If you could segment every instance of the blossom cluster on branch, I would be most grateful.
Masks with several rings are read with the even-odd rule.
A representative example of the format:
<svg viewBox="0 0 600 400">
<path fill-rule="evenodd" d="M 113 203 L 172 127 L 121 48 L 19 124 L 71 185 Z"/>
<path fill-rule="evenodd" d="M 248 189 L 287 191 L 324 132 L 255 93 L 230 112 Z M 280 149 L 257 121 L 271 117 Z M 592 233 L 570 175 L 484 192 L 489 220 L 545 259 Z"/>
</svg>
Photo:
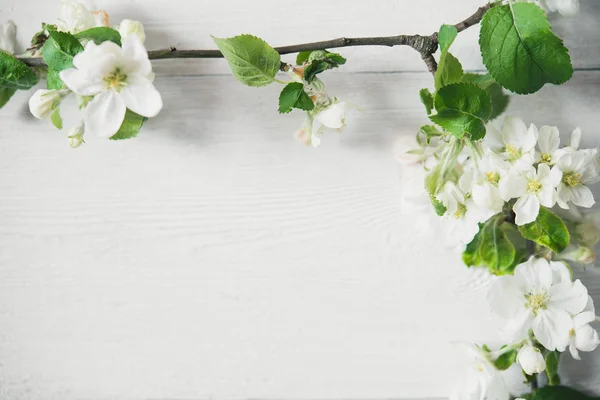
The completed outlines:
<svg viewBox="0 0 600 400">
<path fill-rule="evenodd" d="M 545 13 L 555 11 L 570 16 L 579 10 L 578 0 L 499 0 L 485 5 L 457 25 L 445 25 L 429 36 L 413 35 L 373 38 L 344 38 L 275 49 L 258 37 L 246 34 L 228 38 L 213 38 L 218 50 L 187 51 L 185 57 L 225 57 L 236 80 L 251 87 L 282 84 L 277 107 L 281 115 L 300 109 L 306 118 L 294 137 L 303 144 L 317 148 L 325 131 L 341 132 L 346 126 L 346 111 L 353 106 L 330 94 L 320 74 L 343 66 L 348 60 L 330 49 L 356 45 L 410 46 L 418 52 L 433 76 L 432 86 L 418 92 L 429 122 L 418 130 L 416 146 L 401 156 L 423 167 L 425 201 L 439 218 L 451 247 L 458 248 L 467 267 L 486 269 L 494 279 L 488 297 L 490 308 L 504 323 L 499 335 L 506 345 L 493 349 L 483 344 L 468 346 L 469 368 L 452 398 L 458 400 L 508 400 L 511 394 L 501 372 L 518 366 L 532 389 L 528 394 L 515 393 L 529 400 L 588 399 L 586 395 L 560 385 L 558 366 L 560 355 L 568 349 L 574 359 L 599 347 L 600 339 L 592 325 L 596 320 L 594 302 L 583 283 L 575 277 L 578 267 L 596 261 L 594 247 L 600 240 L 597 215 L 581 212 L 596 203 L 589 186 L 600 181 L 600 150 L 581 148 L 581 129 L 575 128 L 567 145 L 562 145 L 558 127 L 527 124 L 517 116 L 506 116 L 501 127 L 496 122 L 509 104 L 508 90 L 515 94 L 533 94 L 547 84 L 562 85 L 574 75 L 569 51 L 554 33 Z M 61 107 L 68 96 L 75 96 L 81 119 L 66 133 L 71 147 L 80 147 L 87 133 L 114 140 L 136 137 L 146 119 L 157 116 L 163 107 L 162 97 L 155 87 L 150 58 L 167 58 L 181 55 L 176 49 L 149 52 L 144 48 L 145 33 L 141 22 L 126 20 L 111 28 L 107 12 L 93 10 L 77 0 L 63 0 L 59 18 L 52 24 L 44 23 L 25 53 L 16 56 L 15 25 L 9 22 L 0 27 L 0 107 L 4 106 L 17 90 L 29 90 L 45 77 L 46 89 L 38 89 L 29 100 L 30 112 L 39 119 L 49 118 L 53 125 L 62 131 Z M 486 74 L 468 73 L 450 50 L 458 33 L 480 22 L 479 46 Z M 283 61 L 280 54 L 299 52 L 293 64 Z M 548 385 L 539 389 L 538 375 L 544 375 Z"/>
</svg>

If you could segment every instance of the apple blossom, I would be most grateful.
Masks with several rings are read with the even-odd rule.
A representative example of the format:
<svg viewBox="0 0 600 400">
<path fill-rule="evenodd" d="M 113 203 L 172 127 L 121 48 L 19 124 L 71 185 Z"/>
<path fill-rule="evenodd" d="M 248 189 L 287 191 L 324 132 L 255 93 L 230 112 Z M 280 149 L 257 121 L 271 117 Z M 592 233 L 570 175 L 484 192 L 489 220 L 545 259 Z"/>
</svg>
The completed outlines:
<svg viewBox="0 0 600 400">
<path fill-rule="evenodd" d="M 103 11 L 99 11 L 91 12 L 83 2 L 75 0 L 62 0 L 60 16 L 56 25 L 58 30 L 74 34 L 96 27 L 103 26 L 108 26 L 108 15 Z"/>
<path fill-rule="evenodd" d="M 126 108 L 145 117 L 155 117 L 162 108 L 162 98 L 149 78 L 152 74 L 152 67 L 146 50 L 136 35 L 128 35 L 123 41 L 122 48 L 114 43 L 107 41 L 97 45 L 93 42 L 87 43 L 83 52 L 76 55 L 73 60 L 74 68 L 64 70 L 60 72 L 60 77 L 68 88 L 80 96 L 95 96 L 83 110 L 85 126 L 92 133 L 105 138 L 113 136 L 119 129 L 124 119 Z"/>
<path fill-rule="evenodd" d="M 478 347 L 465 345 L 464 348 L 464 353 L 466 360 L 466 367 L 462 378 L 450 397 L 450 400 L 508 400 L 510 396 L 507 386 L 499 372 Z"/>
<path fill-rule="evenodd" d="M 13 21 L 8 21 L 0 25 L 0 50 L 4 51 L 10 54 L 14 54 L 16 47 L 16 26 Z"/>
<path fill-rule="evenodd" d="M 554 265 L 562 263 L 552 262 L 532 256 L 529 260 L 516 266 L 513 276 L 500 276 L 493 284 L 488 296 L 489 303 L 495 313 L 507 320 L 503 334 L 508 341 L 517 342 L 526 338 L 528 331 L 532 329 L 535 337 L 546 349 L 564 351 L 569 342 L 569 332 L 572 326 L 572 317 L 583 311 L 588 301 L 588 291 L 579 280 L 572 282 L 568 280 L 564 271 L 564 265 Z"/>
<path fill-rule="evenodd" d="M 42 119 L 48 116 L 55 109 L 59 106 L 65 96 L 66 96 L 72 92 L 68 89 L 54 90 L 48 90 L 40 89 L 33 94 L 29 100 L 29 108 L 32 115 L 38 119 Z"/>
<path fill-rule="evenodd" d="M 526 374 L 531 375 L 545 371 L 546 367 L 546 363 L 543 355 L 542 355 L 540 350 L 530 345 L 525 345 L 518 352 L 516 361 L 520 364 L 523 370 Z"/>
<path fill-rule="evenodd" d="M 489 151 L 479 160 L 474 162 L 466 168 L 460 179 L 460 186 L 465 192 L 470 192 L 474 203 L 479 207 L 490 211 L 495 214 L 501 211 L 504 205 L 504 201 L 501 196 L 498 186 L 501 177 L 507 175 L 510 169 L 510 165 L 495 153 Z"/>
<path fill-rule="evenodd" d="M 558 128 L 547 126 L 543 126 L 539 129 L 538 140 L 538 144 L 539 152 L 536 152 L 535 159 L 536 162 L 546 163 L 550 165 L 554 165 L 565 151 L 559 149 L 560 143 L 560 138 Z"/>
<path fill-rule="evenodd" d="M 572 323 L 572 327 L 569 331 L 570 342 L 569 343 L 569 350 L 574 359 L 579 360 L 581 359 L 578 351 L 590 352 L 596 349 L 600 343 L 600 339 L 596 330 L 592 328 L 589 324 L 596 320 L 594 304 L 592 298 L 588 296 L 588 301 L 583 311 L 579 314 L 573 317 Z"/>
<path fill-rule="evenodd" d="M 504 151 L 501 155 L 513 165 L 519 168 L 528 167 L 533 164 L 535 156 L 535 148 L 538 137 L 538 130 L 532 123 L 528 129 L 523 120 L 517 117 L 510 116 L 505 118 L 502 130 L 502 140 L 504 144 Z"/>
<path fill-rule="evenodd" d="M 518 199 L 514 205 L 513 210 L 516 215 L 515 224 L 522 225 L 535 221 L 539 212 L 540 206 L 551 207 L 556 203 L 556 189 L 560 182 L 562 175 L 561 171 L 555 167 L 551 168 L 546 164 L 541 162 L 536 170 L 533 166 L 517 171 L 513 171 L 501 179 L 498 185 L 501 196 L 507 201 L 514 198 Z"/>
<path fill-rule="evenodd" d="M 135 34 L 143 44 L 145 40 L 145 33 L 143 25 L 139 21 L 135 21 L 126 19 L 120 23 L 118 27 L 118 31 L 122 38 L 126 37 L 130 34 Z"/>
<path fill-rule="evenodd" d="M 581 150 L 568 152 L 559 159 L 556 165 L 562 172 L 562 179 L 558 187 L 557 196 L 557 202 L 560 207 L 565 209 L 569 208 L 569 202 L 579 206 L 588 208 L 595 204 L 593 195 L 587 184 L 594 183 L 600 179 L 600 175 L 598 169 L 598 156 L 597 148 L 589 151 Z"/>
</svg>

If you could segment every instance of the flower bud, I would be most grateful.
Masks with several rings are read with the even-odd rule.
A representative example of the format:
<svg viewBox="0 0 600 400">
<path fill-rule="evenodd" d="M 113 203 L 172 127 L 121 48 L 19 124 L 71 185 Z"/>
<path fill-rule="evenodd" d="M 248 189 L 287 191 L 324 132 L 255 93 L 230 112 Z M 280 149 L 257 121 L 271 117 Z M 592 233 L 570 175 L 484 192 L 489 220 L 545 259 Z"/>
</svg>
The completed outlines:
<svg viewBox="0 0 600 400">
<path fill-rule="evenodd" d="M 145 33 L 143 25 L 139 21 L 135 21 L 126 19 L 121 22 L 118 28 L 118 30 L 122 38 L 126 37 L 130 34 L 135 34 L 139 38 L 142 43 L 145 41 Z"/>
<path fill-rule="evenodd" d="M 84 130 L 84 124 L 81 120 L 80 124 L 74 127 L 69 130 L 68 135 L 69 144 L 71 148 L 77 148 L 81 146 L 84 142 L 83 138 Z"/>
<path fill-rule="evenodd" d="M 0 49 L 11 54 L 15 54 L 16 40 L 16 26 L 12 21 L 8 21 L 1 25 L 0 26 Z"/>
<path fill-rule="evenodd" d="M 343 102 L 335 102 L 330 105 L 317 113 L 314 118 L 323 125 L 328 128 L 336 130 L 341 130 L 345 127 L 346 109 L 346 104 Z"/>
<path fill-rule="evenodd" d="M 581 245 L 571 250 L 559 255 L 561 259 L 563 259 L 583 264 L 590 264 L 594 263 L 596 259 L 596 255 L 593 249 L 586 246 Z"/>
<path fill-rule="evenodd" d="M 40 89 L 33 94 L 29 100 L 29 108 L 32 115 L 39 119 L 42 119 L 48 116 L 55 108 L 59 106 L 62 100 L 71 90 L 46 90 Z"/>
<path fill-rule="evenodd" d="M 546 367 L 546 363 L 544 358 L 539 349 L 529 345 L 524 345 L 519 351 L 517 355 L 517 361 L 521 366 L 523 370 L 526 374 L 531 375 L 545 371 Z"/>
</svg>

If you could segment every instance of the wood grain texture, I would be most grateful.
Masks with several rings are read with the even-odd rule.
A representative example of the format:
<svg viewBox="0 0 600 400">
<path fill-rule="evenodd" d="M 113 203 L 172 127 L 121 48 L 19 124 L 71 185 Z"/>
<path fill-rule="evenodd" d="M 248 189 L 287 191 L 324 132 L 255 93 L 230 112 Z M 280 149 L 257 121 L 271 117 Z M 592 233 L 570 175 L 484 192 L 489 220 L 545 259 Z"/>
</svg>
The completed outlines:
<svg viewBox="0 0 600 400">
<path fill-rule="evenodd" d="M 419 229 L 415 209 L 402 200 L 410 191 L 411 169 L 399 168 L 392 153 L 396 139 L 414 134 L 426 120 L 417 95 L 419 88 L 432 86 L 430 74 L 393 71 L 424 71 L 423 63 L 411 49 L 348 49 L 349 66 L 324 77 L 332 93 L 363 108 L 348 119 L 349 127 L 342 135 L 328 134 L 319 150 L 301 147 L 291 137 L 302 121 L 302 114 L 277 115 L 277 87 L 254 89 L 241 86 L 227 73 L 224 61 L 193 60 L 155 63 L 165 107 L 158 118 L 148 121 L 138 139 L 115 143 L 86 136 L 87 144 L 77 150 L 68 148 L 65 135 L 29 115 L 26 93 L 19 93 L 0 113 L 0 398 L 21 400 L 164 399 L 268 399 L 417 398 L 446 396 L 460 371 L 455 344 L 463 341 L 496 342 L 500 321 L 490 313 L 484 299 L 490 279 L 480 271 L 465 269 L 455 251 L 435 248 L 443 240 L 430 229 Z M 282 2 L 271 0 L 214 2 L 109 0 L 96 3 L 111 12 L 114 23 L 125 17 L 141 19 L 147 26 L 148 47 L 211 47 L 208 32 L 223 37 L 250 30 L 276 45 L 342 36 L 432 32 L 443 22 L 456 22 L 476 8 L 480 1 L 376 1 Z M 557 125 L 565 133 L 580 125 L 586 146 L 599 146 L 598 123 L 600 72 L 580 72 L 562 88 L 548 86 L 534 96 L 514 98 L 509 110 L 539 124 Z M 596 68 L 599 62 L 597 27 L 590 23 L 600 16 L 599 4 L 586 0 L 578 20 L 555 20 L 556 27 L 563 31 L 577 67 Z M 38 20 L 53 21 L 57 7 L 55 2 L 2 0 L 0 18 L 16 20 L 24 44 L 38 27 Z M 600 388 L 600 353 L 584 354 L 581 363 L 563 357 L 564 381 L 590 391 Z M 480 67 L 474 29 L 458 38 L 455 51 L 468 68 Z M 600 302 L 600 270 L 578 271 L 596 300 Z M 65 112 L 66 127 L 74 122 L 74 115 Z"/>
</svg>

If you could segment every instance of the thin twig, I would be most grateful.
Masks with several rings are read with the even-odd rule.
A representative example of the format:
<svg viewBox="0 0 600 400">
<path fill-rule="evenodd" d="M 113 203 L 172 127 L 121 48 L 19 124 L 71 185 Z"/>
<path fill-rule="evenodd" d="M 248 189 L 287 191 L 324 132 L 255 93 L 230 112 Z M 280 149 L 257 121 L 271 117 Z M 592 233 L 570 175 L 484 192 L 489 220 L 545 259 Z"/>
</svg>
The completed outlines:
<svg viewBox="0 0 600 400">
<path fill-rule="evenodd" d="M 306 51 L 359 46 L 408 46 L 419 52 L 429 71 L 435 74 L 437 68 L 437 64 L 433 55 L 438 49 L 438 32 L 428 36 L 416 35 L 402 35 L 382 37 L 344 38 L 323 41 L 285 46 L 275 48 L 281 55 Z M 222 53 L 218 50 L 180 50 L 173 47 L 163 50 L 154 50 L 147 52 L 150 60 L 188 58 L 223 58 Z M 464 20 L 454 25 L 459 32 L 479 23 L 486 11 L 496 4 L 489 3 Z M 41 67 L 46 65 L 43 59 L 39 57 L 23 57 L 18 59 L 28 65 Z"/>
</svg>

